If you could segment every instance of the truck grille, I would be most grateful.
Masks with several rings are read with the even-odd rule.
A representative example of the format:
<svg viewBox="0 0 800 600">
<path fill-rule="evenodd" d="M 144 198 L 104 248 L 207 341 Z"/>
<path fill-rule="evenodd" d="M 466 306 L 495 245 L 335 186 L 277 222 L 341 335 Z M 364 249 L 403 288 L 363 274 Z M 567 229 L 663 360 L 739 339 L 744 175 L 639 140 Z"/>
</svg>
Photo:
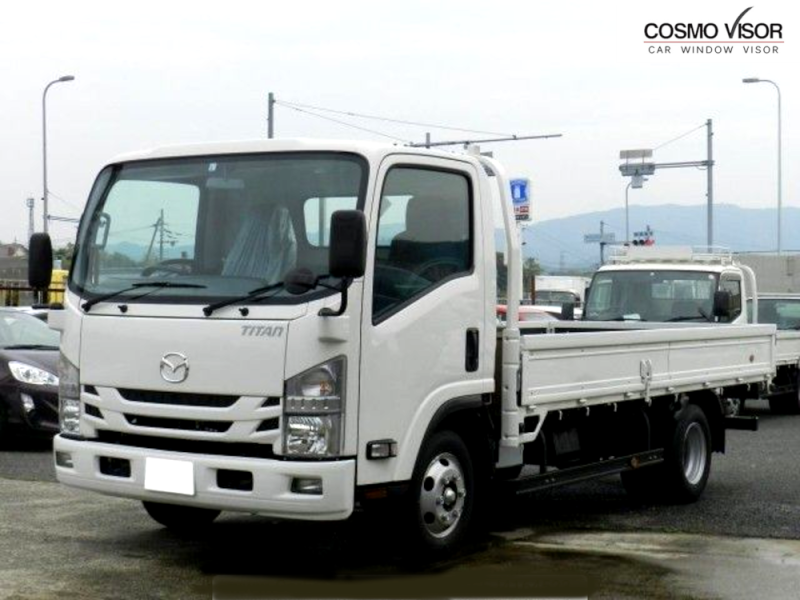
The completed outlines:
<svg viewBox="0 0 800 600">
<path fill-rule="evenodd" d="M 232 406 L 239 398 L 238 396 L 203 394 L 193 394 L 159 391 L 132 389 L 119 389 L 118 391 L 121 396 L 128 401 L 155 404 L 224 408 Z"/>
<path fill-rule="evenodd" d="M 99 441 L 104 443 L 150 449 L 188 453 L 257 458 L 275 458 L 271 444 L 208 441 L 165 438 L 130 434 L 101 430 L 97 432 Z"/>
<path fill-rule="evenodd" d="M 180 430 L 205 432 L 222 433 L 226 432 L 230 428 L 232 423 L 229 421 L 218 421 L 186 419 L 159 417 L 125 414 L 125 419 L 132 425 L 140 427 Z"/>
</svg>

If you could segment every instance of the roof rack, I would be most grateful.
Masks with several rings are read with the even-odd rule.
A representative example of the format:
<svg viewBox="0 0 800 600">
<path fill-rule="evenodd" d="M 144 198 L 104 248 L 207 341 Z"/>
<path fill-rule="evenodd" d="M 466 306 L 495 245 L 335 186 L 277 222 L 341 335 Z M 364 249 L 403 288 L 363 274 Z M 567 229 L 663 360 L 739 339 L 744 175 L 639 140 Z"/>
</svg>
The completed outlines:
<svg viewBox="0 0 800 600">
<path fill-rule="evenodd" d="M 694 247 L 688 246 L 630 246 L 613 248 L 608 263 L 615 264 L 648 263 L 694 263 L 722 265 L 729 265 L 734 263 L 733 253 L 728 248 L 712 246 L 713 247 L 703 246 Z"/>
</svg>

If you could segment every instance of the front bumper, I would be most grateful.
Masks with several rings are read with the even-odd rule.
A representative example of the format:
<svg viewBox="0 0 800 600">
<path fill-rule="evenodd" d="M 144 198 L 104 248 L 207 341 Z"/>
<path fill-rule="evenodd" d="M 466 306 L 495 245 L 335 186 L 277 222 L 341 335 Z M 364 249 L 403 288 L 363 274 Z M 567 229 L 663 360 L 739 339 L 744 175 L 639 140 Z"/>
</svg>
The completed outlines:
<svg viewBox="0 0 800 600">
<path fill-rule="evenodd" d="M 323 461 L 308 462 L 221 456 L 175 452 L 64 438 L 59 435 L 54 440 L 54 452 L 69 453 L 73 467 L 56 466 L 56 474 L 59 481 L 69 486 L 121 497 L 223 510 L 256 513 L 274 517 L 307 520 L 344 520 L 353 512 L 355 484 L 355 460 Z M 194 467 L 195 494 L 189 496 L 146 490 L 144 486 L 145 459 L 149 457 L 190 461 Z M 217 484 L 217 473 L 219 469 L 251 472 L 253 481 L 252 492 L 220 488 Z M 292 478 L 318 477 L 322 480 L 323 493 L 319 495 L 298 494 L 291 491 Z M 103 474 L 100 469 L 100 457 L 130 460 L 130 476 L 124 477 Z"/>
</svg>

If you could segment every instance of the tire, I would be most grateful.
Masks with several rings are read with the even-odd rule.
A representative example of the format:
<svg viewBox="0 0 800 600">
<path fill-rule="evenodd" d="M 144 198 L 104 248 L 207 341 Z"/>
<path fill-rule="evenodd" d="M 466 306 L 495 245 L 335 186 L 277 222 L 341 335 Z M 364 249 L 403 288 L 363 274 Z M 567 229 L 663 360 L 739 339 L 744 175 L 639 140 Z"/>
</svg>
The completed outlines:
<svg viewBox="0 0 800 600">
<path fill-rule="evenodd" d="M 209 525 L 220 515 L 221 511 L 217 510 L 147 501 L 143 501 L 143 506 L 150 517 L 158 523 L 171 530 L 179 532 L 191 532 Z"/>
<path fill-rule="evenodd" d="M 462 438 L 452 431 L 441 431 L 436 433 L 426 442 L 417 459 L 406 507 L 408 528 L 407 533 L 410 537 L 411 546 L 422 553 L 426 558 L 434 558 L 448 554 L 467 539 L 472 532 L 476 519 L 477 496 L 474 463 Z"/>
<path fill-rule="evenodd" d="M 711 436 L 708 421 L 702 409 L 695 404 L 687 404 L 676 416 L 676 422 L 664 448 L 663 481 L 666 497 L 676 503 L 688 503 L 696 501 L 703 493 L 710 473 L 711 461 Z"/>
</svg>

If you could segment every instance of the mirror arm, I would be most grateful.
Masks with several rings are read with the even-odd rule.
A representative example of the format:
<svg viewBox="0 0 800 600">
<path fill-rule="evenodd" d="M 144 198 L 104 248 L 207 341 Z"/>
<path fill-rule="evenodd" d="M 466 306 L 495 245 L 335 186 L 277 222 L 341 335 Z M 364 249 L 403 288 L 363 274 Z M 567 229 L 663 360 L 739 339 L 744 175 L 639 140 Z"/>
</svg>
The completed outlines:
<svg viewBox="0 0 800 600">
<path fill-rule="evenodd" d="M 337 317 L 343 315 L 347 308 L 348 304 L 348 290 L 353 279 L 345 278 L 342 280 L 341 295 L 341 303 L 339 309 L 335 311 L 328 307 L 324 307 L 319 311 L 318 315 L 322 317 Z"/>
</svg>

